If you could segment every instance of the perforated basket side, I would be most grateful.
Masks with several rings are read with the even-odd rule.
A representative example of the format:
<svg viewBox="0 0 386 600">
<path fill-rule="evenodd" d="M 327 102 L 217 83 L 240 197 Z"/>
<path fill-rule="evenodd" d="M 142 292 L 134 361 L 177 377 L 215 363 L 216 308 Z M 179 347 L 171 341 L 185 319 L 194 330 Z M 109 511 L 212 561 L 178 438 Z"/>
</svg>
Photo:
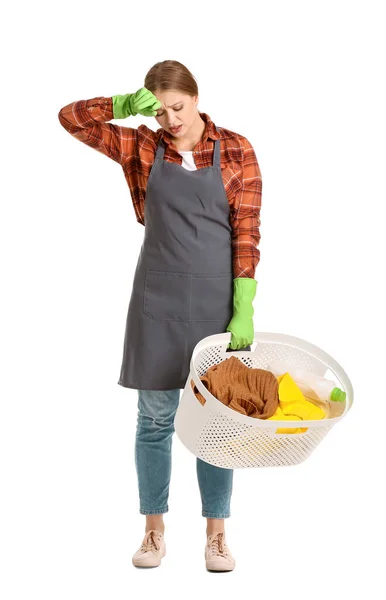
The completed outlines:
<svg viewBox="0 0 386 600">
<path fill-rule="evenodd" d="M 224 468 L 271 467 L 296 465 L 306 460 L 332 427 L 332 423 L 318 428 L 309 428 L 306 432 L 299 434 L 277 434 L 273 436 L 267 431 L 238 423 L 221 413 L 214 413 L 210 411 L 207 415 L 207 420 L 197 440 L 196 445 L 193 450 L 194 454 L 210 464 Z"/>
</svg>

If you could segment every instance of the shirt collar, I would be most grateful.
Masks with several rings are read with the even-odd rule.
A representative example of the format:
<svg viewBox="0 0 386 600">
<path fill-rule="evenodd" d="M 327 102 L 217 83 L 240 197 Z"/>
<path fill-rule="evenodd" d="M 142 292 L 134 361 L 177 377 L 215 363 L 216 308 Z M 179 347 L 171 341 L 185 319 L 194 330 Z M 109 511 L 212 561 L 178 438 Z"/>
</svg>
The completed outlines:
<svg viewBox="0 0 386 600">
<path fill-rule="evenodd" d="M 205 123 L 205 129 L 202 137 L 201 142 L 205 142 L 209 138 L 215 140 L 220 139 L 221 135 L 216 129 L 214 122 L 211 119 L 209 115 L 203 112 L 199 112 L 200 117 L 202 118 Z M 166 144 L 173 143 L 173 139 L 170 133 L 161 127 L 158 131 Z"/>
</svg>

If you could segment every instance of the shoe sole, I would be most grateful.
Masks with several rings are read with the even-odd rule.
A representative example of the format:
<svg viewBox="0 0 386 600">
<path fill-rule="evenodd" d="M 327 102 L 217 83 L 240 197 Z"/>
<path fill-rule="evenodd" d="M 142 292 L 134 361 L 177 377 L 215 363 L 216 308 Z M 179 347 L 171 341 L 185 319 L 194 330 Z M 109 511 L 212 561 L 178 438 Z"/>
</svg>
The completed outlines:
<svg viewBox="0 0 386 600">
<path fill-rule="evenodd" d="M 218 568 L 208 567 L 207 565 L 206 569 L 210 572 L 230 572 L 234 570 L 234 567 L 228 568 Z"/>
</svg>

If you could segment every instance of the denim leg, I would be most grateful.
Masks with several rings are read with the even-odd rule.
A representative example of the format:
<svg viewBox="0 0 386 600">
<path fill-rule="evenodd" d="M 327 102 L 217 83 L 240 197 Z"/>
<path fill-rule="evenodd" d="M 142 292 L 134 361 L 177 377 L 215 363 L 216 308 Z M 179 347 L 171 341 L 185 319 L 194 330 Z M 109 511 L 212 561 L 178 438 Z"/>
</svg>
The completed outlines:
<svg viewBox="0 0 386 600">
<path fill-rule="evenodd" d="M 209 518 L 217 518 L 221 519 L 230 517 L 230 505 L 233 483 L 233 469 L 227 469 L 218 467 L 201 460 L 197 456 L 196 463 L 196 467 L 202 503 L 202 516 Z"/>
<path fill-rule="evenodd" d="M 138 390 L 138 405 L 137 426 L 135 444 L 135 460 L 138 482 L 140 509 L 140 514 L 160 514 L 168 511 L 168 500 L 171 471 L 171 461 L 172 439 L 174 431 L 174 417 L 179 404 L 180 388 L 171 390 Z"/>
<path fill-rule="evenodd" d="M 196 460 L 196 467 L 202 503 L 202 516 L 209 518 L 226 518 L 230 517 L 230 506 L 233 484 L 233 469 L 224 469 L 210 464 L 198 458 Z M 249 345 L 237 350 L 227 349 L 225 352 L 251 351 L 251 346 Z"/>
</svg>

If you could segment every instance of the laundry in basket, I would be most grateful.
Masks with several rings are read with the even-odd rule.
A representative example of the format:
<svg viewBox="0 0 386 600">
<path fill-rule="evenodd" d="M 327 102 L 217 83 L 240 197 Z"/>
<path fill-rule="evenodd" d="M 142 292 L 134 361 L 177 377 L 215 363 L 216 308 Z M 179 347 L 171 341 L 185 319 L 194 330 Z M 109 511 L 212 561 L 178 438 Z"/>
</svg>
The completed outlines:
<svg viewBox="0 0 386 600">
<path fill-rule="evenodd" d="M 226 352 L 232 335 L 229 332 L 206 337 L 197 344 L 192 353 L 189 375 L 175 417 L 175 429 L 179 438 L 194 455 L 211 464 L 225 468 L 236 468 L 274 466 L 288 466 L 298 464 L 306 459 L 334 425 L 348 413 L 353 401 L 353 392 L 350 380 L 340 365 L 329 355 L 319 348 L 302 339 L 282 334 L 255 332 L 254 341 L 256 345 L 254 350 L 248 351 Z M 334 407 L 334 415 L 322 420 L 309 419 L 301 422 L 303 432 L 295 434 L 280 432 L 288 427 L 288 420 L 277 420 L 254 418 L 239 412 L 223 404 L 207 389 L 201 379 L 212 365 L 217 365 L 226 359 L 230 360 L 234 356 L 249 368 L 267 370 L 268 363 L 275 359 L 281 359 L 323 377 L 328 370 L 332 372 L 340 387 L 346 394 L 345 401 Z M 204 399 L 205 403 L 198 401 L 191 384 L 191 380 Z"/>
<path fill-rule="evenodd" d="M 248 416 L 264 419 L 273 416 L 279 405 L 278 386 L 278 380 L 272 373 L 262 369 L 251 369 L 233 355 L 219 363 L 209 367 L 205 375 L 199 378 L 211 394 L 230 408 Z M 202 405 L 206 401 L 203 395 L 198 391 L 193 379 L 191 379 L 191 386 L 198 400 Z"/>
<path fill-rule="evenodd" d="M 324 418 L 329 411 L 328 403 L 314 400 L 310 401 L 305 397 L 290 375 L 285 372 L 282 376 L 276 377 L 270 371 L 263 369 L 254 369 L 246 366 L 235 355 L 210 367 L 204 376 L 199 378 L 213 396 L 230 408 L 242 414 L 256 418 L 294 421 L 311 419 L 315 420 Z M 300 433 L 307 430 L 306 428 L 277 429 L 277 433 Z M 192 389 L 199 402 L 205 404 L 205 399 L 197 389 L 192 379 L 191 382 Z"/>
</svg>

